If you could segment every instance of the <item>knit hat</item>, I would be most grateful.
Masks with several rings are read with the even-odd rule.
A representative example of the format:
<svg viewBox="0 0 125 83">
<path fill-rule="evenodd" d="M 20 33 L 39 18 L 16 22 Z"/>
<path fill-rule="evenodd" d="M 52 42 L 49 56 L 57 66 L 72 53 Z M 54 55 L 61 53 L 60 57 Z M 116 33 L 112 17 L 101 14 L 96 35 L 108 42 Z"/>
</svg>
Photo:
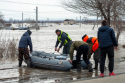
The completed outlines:
<svg viewBox="0 0 125 83">
<path fill-rule="evenodd" d="M 82 41 L 87 35 L 86 33 L 82 38 Z"/>
</svg>

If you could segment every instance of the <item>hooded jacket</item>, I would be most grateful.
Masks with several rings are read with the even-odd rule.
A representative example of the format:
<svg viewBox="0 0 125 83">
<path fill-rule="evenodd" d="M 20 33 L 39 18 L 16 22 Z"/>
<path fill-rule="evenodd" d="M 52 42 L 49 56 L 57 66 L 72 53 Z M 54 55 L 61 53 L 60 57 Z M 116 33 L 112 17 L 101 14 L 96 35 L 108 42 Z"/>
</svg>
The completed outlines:
<svg viewBox="0 0 125 83">
<path fill-rule="evenodd" d="M 104 48 L 112 46 L 118 46 L 115 36 L 114 30 L 108 26 L 103 26 L 99 28 L 98 31 L 98 36 L 99 46 L 100 48 Z"/>
<path fill-rule="evenodd" d="M 19 48 L 24 48 L 28 47 L 29 44 L 30 49 L 31 53 L 33 51 L 32 48 L 32 43 L 31 38 L 29 34 L 32 34 L 30 33 L 28 31 L 24 33 L 19 42 Z"/>
</svg>

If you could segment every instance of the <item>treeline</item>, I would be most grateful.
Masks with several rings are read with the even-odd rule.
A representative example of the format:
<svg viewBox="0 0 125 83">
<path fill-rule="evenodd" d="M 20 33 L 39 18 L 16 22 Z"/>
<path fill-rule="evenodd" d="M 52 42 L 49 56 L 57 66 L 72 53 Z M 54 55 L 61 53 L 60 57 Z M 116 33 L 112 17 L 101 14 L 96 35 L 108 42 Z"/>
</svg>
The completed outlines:
<svg viewBox="0 0 125 83">
<path fill-rule="evenodd" d="M 97 24 L 101 24 L 101 21 L 103 20 L 96 20 L 86 19 L 88 20 L 84 20 L 80 21 L 81 20 L 76 21 L 76 23 L 79 23 L 92 25 Z M 60 23 L 63 23 L 63 20 L 39 20 L 38 23 L 58 23 L 56 24 Z M 5 20 L 1 22 L 3 23 L 22 23 L 22 22 L 21 20 L 11 20 L 13 19 L 7 21 Z M 23 21 L 23 23 L 36 23 L 36 21 L 31 19 L 26 19 Z M 120 22 L 124 25 L 125 24 L 125 20 L 123 20 Z M 114 21 L 111 20 L 111 25 L 113 25 Z"/>
</svg>

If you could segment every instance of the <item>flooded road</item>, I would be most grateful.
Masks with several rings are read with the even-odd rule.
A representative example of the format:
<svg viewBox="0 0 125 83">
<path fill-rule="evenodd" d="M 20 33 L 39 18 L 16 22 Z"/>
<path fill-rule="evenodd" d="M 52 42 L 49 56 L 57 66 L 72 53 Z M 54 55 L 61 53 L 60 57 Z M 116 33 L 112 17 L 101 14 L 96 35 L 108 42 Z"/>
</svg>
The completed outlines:
<svg viewBox="0 0 125 83">
<path fill-rule="evenodd" d="M 25 63 L 23 61 L 23 67 L 19 68 L 18 67 L 18 59 L 16 58 L 2 58 L 4 59 L 0 59 L 0 83 L 50 83 L 66 81 L 72 80 L 83 79 L 91 77 L 95 77 L 99 75 L 100 74 L 99 70 L 94 71 L 91 73 L 87 71 L 89 70 L 82 70 L 82 72 L 77 72 L 74 70 L 66 71 L 68 72 L 60 71 L 51 70 L 36 68 L 27 68 Z M 96 26 L 95 30 L 92 30 L 93 26 L 94 25 L 82 25 L 81 29 L 79 26 L 79 25 L 56 25 L 52 27 L 41 28 L 41 30 L 39 31 L 32 30 L 33 34 L 31 35 L 33 46 L 33 50 L 36 51 L 44 51 L 49 53 L 53 53 L 54 52 L 54 48 L 57 36 L 55 34 L 55 29 L 60 29 L 68 33 L 71 37 L 73 41 L 80 40 L 81 40 L 81 37 L 85 34 L 89 34 L 87 35 L 91 37 L 95 36 L 96 38 L 98 29 Z M 125 44 L 124 39 L 125 32 L 124 34 L 124 32 L 120 35 L 119 44 L 119 49 L 116 53 L 115 51 L 115 61 L 114 72 L 117 73 L 115 74 L 124 72 L 125 68 L 125 52 L 123 47 L 122 49 L 122 45 Z M 24 30 L 18 31 L 8 31 L 4 30 L 2 34 L 2 37 L 7 39 L 8 38 L 12 39 L 12 38 L 16 39 L 20 39 L 20 38 L 25 31 Z M 108 75 L 109 71 L 108 70 L 108 60 L 106 60 L 106 64 L 105 75 Z M 92 57 L 91 60 L 94 68 L 94 62 Z M 17 42 L 17 47 L 18 45 L 18 40 Z M 60 52 L 62 51 L 61 49 Z M 8 36 L 9 34 L 9 38 Z"/>
</svg>

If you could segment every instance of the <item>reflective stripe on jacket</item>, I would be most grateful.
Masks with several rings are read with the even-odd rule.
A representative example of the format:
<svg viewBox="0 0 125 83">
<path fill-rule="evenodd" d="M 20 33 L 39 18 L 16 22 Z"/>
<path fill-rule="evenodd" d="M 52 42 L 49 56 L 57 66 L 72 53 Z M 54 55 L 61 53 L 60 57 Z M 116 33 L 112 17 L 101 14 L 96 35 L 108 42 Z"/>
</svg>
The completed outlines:
<svg viewBox="0 0 125 83">
<path fill-rule="evenodd" d="M 57 38 L 60 43 L 62 42 L 61 39 L 62 32 L 63 34 L 64 32 L 67 36 L 67 38 L 65 40 L 63 45 L 66 45 L 69 41 L 70 43 L 71 39 L 69 35 L 67 35 L 69 34 L 62 31 L 61 32 L 60 36 L 57 37 L 59 38 Z"/>
</svg>

